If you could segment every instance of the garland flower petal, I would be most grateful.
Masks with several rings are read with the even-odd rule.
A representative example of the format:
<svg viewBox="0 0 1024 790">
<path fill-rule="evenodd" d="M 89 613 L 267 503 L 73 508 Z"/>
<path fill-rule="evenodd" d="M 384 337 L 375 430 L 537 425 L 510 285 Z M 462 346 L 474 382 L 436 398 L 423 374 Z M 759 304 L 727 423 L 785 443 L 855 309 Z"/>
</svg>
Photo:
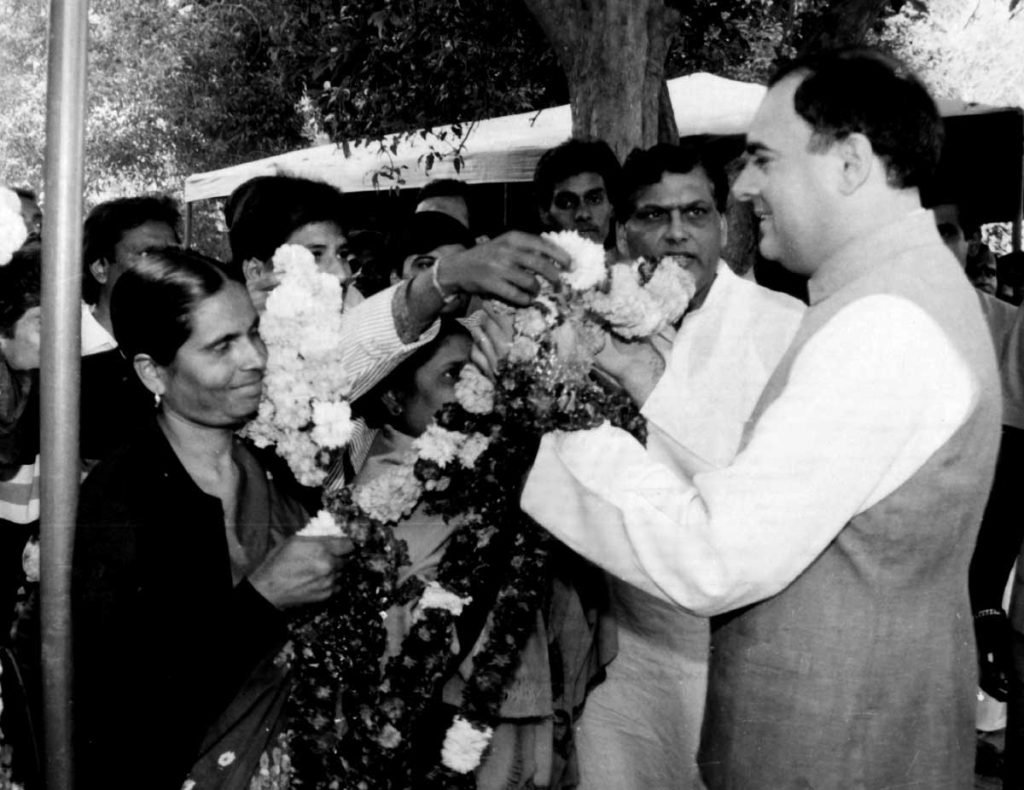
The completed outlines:
<svg viewBox="0 0 1024 790">
<path fill-rule="evenodd" d="M 563 282 L 575 291 L 584 291 L 592 289 L 605 281 L 607 274 L 605 263 L 605 252 L 602 246 L 580 235 L 574 231 L 560 231 L 541 234 L 543 238 L 557 245 L 569 255 L 571 260 L 570 268 L 561 274 Z"/>
<path fill-rule="evenodd" d="M 0 187 L 0 266 L 4 266 L 9 263 L 13 255 L 25 242 L 28 236 L 28 232 L 21 214 L 21 203 L 17 193 L 6 187 Z"/>
<path fill-rule="evenodd" d="M 307 486 L 319 486 L 353 433 L 353 423 L 348 398 L 350 387 L 343 351 L 338 342 L 342 330 L 343 291 L 338 279 L 320 271 L 311 253 L 299 245 L 283 245 L 274 254 L 272 263 L 281 283 L 268 295 L 266 310 L 261 323 L 261 333 L 268 348 L 268 363 L 262 399 L 256 419 L 247 425 L 243 433 L 261 447 L 272 445 L 289 466 L 298 481 Z"/>
<path fill-rule="evenodd" d="M 445 766 L 458 773 L 467 773 L 479 766 L 483 754 L 493 735 L 493 729 L 489 727 L 478 728 L 461 716 L 457 716 L 447 731 L 442 748 L 442 761 Z"/>
</svg>

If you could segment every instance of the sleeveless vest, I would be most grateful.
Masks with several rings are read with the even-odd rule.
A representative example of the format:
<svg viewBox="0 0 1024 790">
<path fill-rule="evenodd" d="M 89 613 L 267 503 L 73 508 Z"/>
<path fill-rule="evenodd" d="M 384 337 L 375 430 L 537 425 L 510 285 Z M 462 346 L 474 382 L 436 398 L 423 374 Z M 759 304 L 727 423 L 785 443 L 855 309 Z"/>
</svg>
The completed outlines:
<svg viewBox="0 0 1024 790">
<path fill-rule="evenodd" d="M 793 361 L 807 341 L 849 303 L 872 295 L 887 294 L 910 300 L 934 319 L 976 378 L 981 396 L 962 426 L 909 479 L 881 501 L 854 517 L 815 561 L 787 588 L 770 599 L 713 619 L 709 689 L 699 762 L 709 790 L 761 789 L 872 790 L 895 787 L 961 790 L 973 782 L 976 661 L 966 575 L 992 476 L 999 439 L 1000 397 L 992 344 L 972 288 L 938 238 L 930 213 L 918 212 L 845 249 L 822 267 L 811 282 L 812 304 L 791 347 L 772 376 L 753 415 L 751 425 L 784 392 Z"/>
</svg>

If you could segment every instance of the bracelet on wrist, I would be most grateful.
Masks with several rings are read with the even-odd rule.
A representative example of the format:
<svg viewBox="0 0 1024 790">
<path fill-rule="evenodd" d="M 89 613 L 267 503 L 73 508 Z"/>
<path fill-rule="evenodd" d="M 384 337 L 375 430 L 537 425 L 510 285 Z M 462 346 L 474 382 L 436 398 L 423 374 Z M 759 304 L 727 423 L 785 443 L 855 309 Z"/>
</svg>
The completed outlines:
<svg viewBox="0 0 1024 790">
<path fill-rule="evenodd" d="M 1005 616 L 1004 610 L 993 608 L 986 608 L 974 613 L 974 619 L 979 619 L 984 617 L 999 616 L 997 617 Z"/>
<path fill-rule="evenodd" d="M 457 299 L 459 295 L 458 292 L 446 294 L 439 281 L 438 273 L 441 259 L 437 259 L 431 267 L 431 280 L 433 287 L 441 299 L 444 305 L 448 305 Z"/>
</svg>

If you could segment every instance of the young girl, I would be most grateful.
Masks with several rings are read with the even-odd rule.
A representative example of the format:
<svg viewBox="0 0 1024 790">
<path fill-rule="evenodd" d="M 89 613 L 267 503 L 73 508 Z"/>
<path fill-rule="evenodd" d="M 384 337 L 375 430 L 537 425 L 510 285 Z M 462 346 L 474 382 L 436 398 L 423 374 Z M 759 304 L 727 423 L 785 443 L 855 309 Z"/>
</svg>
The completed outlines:
<svg viewBox="0 0 1024 790">
<path fill-rule="evenodd" d="M 537 625 L 520 654 L 518 668 L 507 689 L 490 745 L 476 773 L 476 785 L 482 790 L 574 787 L 577 782 L 572 742 L 572 721 L 579 712 L 589 682 L 594 679 L 600 665 L 593 610 L 588 613 L 577 592 L 577 584 L 583 584 L 578 558 L 565 558 L 555 563 L 562 572 L 553 582 L 549 607 L 537 613 Z M 455 399 L 455 384 L 468 361 L 472 342 L 464 325 L 457 319 L 443 318 L 437 338 L 410 357 L 367 397 L 363 412 L 381 429 L 355 485 L 366 484 L 407 459 L 415 438 L 423 433 L 441 407 Z M 441 516 L 428 514 L 422 505 L 395 526 L 395 535 L 407 543 L 410 564 L 401 570 L 399 583 L 415 574 L 425 581 L 434 580 L 453 530 Z M 459 623 L 460 638 L 475 640 L 475 644 L 459 644 L 459 654 L 466 657 L 445 681 L 440 708 L 428 715 L 430 724 L 418 728 L 421 733 L 435 726 L 437 737 L 443 735 L 472 671 L 472 657 L 487 637 L 487 625 L 476 631 Z M 392 607 L 385 620 L 388 635 L 387 658 L 399 653 L 410 626 L 411 605 Z M 420 747 L 425 759 L 440 752 L 440 740 Z"/>
</svg>

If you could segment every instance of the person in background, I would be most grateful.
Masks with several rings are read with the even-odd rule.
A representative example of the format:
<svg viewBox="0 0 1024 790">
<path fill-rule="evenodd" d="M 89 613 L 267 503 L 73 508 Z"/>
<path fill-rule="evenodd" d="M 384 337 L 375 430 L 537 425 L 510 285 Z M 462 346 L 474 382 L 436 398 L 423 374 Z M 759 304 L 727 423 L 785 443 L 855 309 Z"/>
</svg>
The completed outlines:
<svg viewBox="0 0 1024 790">
<path fill-rule="evenodd" d="M 83 353 L 81 387 L 81 452 L 83 458 L 95 461 L 102 458 L 132 435 L 136 427 L 152 415 L 152 399 L 140 385 L 130 366 L 121 353 L 113 336 L 110 315 L 111 294 L 119 277 L 139 262 L 148 250 L 178 245 L 181 216 L 177 203 L 166 194 L 114 199 L 100 204 L 90 211 L 85 220 L 83 235 L 83 266 L 82 293 L 84 302 L 92 307 L 83 311 L 82 331 Z"/>
<path fill-rule="evenodd" d="M 535 196 L 541 223 L 545 229 L 555 231 L 572 230 L 608 248 L 614 246 L 615 241 L 612 233 L 614 220 L 613 203 L 618 192 L 621 167 L 617 158 L 606 142 L 598 140 L 588 141 L 571 139 L 543 153 L 537 164 L 533 181 Z"/>
<path fill-rule="evenodd" d="M 971 590 L 983 687 L 992 695 L 1007 700 L 1007 723 L 1003 753 L 1004 763 L 1003 790 L 1018 790 L 1024 786 L 1024 520 L 1020 515 L 1020 470 L 1024 461 L 1024 309 L 1018 309 L 1016 320 L 1009 337 L 1001 365 L 1004 387 L 1003 433 L 996 478 L 972 564 Z M 1009 616 L 1003 608 L 1003 594 L 1008 578 L 1011 582 L 1011 599 Z"/>
<path fill-rule="evenodd" d="M 1014 305 L 1019 306 L 1024 298 L 1024 252 L 1014 251 L 1001 256 L 996 261 L 999 286 L 997 294 L 1000 298 Z"/>
<path fill-rule="evenodd" d="M 408 280 L 430 270 L 440 258 L 464 251 L 475 246 L 475 241 L 467 228 L 447 214 L 439 211 L 426 211 L 413 214 L 408 221 L 389 241 L 389 256 L 392 282 Z M 465 293 L 442 307 L 442 314 L 466 314 L 470 300 Z"/>
<path fill-rule="evenodd" d="M 386 270 L 387 266 L 386 257 L 387 252 L 385 235 L 375 230 L 356 230 L 349 233 L 349 242 L 350 264 L 354 279 L 354 285 L 363 296 L 368 297 L 380 292 L 392 284 Z"/>
<path fill-rule="evenodd" d="M 120 276 L 111 305 L 117 341 L 143 385 L 159 403 L 155 413 L 127 445 L 95 467 L 82 487 L 72 561 L 72 584 L 76 785 L 83 787 L 178 789 L 199 755 L 204 735 L 259 666 L 268 666 L 288 638 L 284 610 L 328 598 L 335 590 L 335 572 L 351 544 L 344 539 L 309 539 L 292 536 L 306 523 L 307 513 L 266 471 L 236 432 L 257 412 L 267 358 L 256 314 L 244 286 L 230 278 L 219 263 L 194 253 L 168 249 L 151 252 Z"/>
<path fill-rule="evenodd" d="M 454 179 L 440 179 L 431 181 L 422 187 L 417 195 L 414 213 L 425 212 L 440 212 L 448 215 L 455 219 L 467 229 L 471 231 L 470 215 L 468 197 L 468 185 L 461 181 Z"/>
<path fill-rule="evenodd" d="M 83 236 L 83 269 L 82 289 L 83 301 L 93 306 L 92 315 L 104 330 L 111 336 L 110 301 L 114 286 L 122 273 L 132 267 L 147 249 L 179 245 L 181 214 L 176 201 L 165 195 L 120 198 L 99 204 L 90 211 L 85 220 Z"/>
<path fill-rule="evenodd" d="M 35 241 L 40 241 L 43 224 L 43 214 L 39 202 L 37 193 L 33 190 L 26 187 L 17 187 L 13 189 L 20 201 L 22 218 L 29 235 L 25 244 Z"/>
</svg>

